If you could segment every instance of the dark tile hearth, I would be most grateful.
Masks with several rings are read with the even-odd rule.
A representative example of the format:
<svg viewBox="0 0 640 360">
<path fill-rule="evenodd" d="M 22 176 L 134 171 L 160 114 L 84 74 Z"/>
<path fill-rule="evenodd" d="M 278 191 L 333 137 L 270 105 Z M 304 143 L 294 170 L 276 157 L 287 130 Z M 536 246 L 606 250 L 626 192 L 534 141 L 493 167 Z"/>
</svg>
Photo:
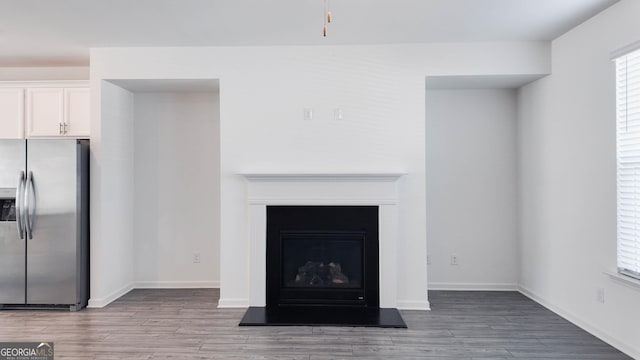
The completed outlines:
<svg viewBox="0 0 640 360">
<path fill-rule="evenodd" d="M 408 328 L 397 309 L 387 308 L 338 307 L 332 307 L 304 306 L 302 307 L 288 307 L 273 309 L 262 307 L 250 307 L 245 314 L 239 325 L 242 326 L 297 326 L 301 325 L 316 326 L 340 326 L 363 327 L 396 328 Z"/>
</svg>

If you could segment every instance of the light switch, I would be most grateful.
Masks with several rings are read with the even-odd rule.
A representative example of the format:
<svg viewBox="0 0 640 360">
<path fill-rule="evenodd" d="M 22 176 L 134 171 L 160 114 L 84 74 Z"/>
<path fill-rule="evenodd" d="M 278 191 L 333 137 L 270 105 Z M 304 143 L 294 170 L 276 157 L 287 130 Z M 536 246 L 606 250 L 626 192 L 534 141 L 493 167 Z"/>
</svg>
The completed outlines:
<svg viewBox="0 0 640 360">
<path fill-rule="evenodd" d="M 313 109 L 309 108 L 305 108 L 304 111 L 304 120 L 312 120 L 313 118 Z"/>
<path fill-rule="evenodd" d="M 334 120 L 343 120 L 343 113 L 342 109 L 338 108 L 335 108 L 333 112 L 334 116 Z"/>
</svg>

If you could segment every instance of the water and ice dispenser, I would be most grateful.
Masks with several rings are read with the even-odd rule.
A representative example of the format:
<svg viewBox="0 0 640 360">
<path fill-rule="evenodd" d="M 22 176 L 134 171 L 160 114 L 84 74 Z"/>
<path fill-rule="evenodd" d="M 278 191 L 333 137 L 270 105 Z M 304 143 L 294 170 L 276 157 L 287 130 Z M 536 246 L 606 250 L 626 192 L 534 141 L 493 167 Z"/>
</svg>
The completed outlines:
<svg viewBox="0 0 640 360">
<path fill-rule="evenodd" d="M 15 196 L 16 192 L 15 189 L 10 189 L 2 188 L 0 191 L 0 222 L 16 221 L 16 200 Z"/>
</svg>

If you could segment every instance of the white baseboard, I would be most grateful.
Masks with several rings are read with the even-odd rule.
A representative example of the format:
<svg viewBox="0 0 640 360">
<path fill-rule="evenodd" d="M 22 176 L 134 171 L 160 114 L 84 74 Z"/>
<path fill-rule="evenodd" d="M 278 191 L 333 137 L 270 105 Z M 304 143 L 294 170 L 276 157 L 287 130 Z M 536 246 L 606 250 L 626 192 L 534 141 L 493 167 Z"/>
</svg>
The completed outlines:
<svg viewBox="0 0 640 360">
<path fill-rule="evenodd" d="M 421 301 L 405 301 L 399 300 L 398 299 L 397 304 L 398 309 L 403 310 L 431 310 L 429 302 L 427 300 Z"/>
<path fill-rule="evenodd" d="M 139 281 L 135 283 L 135 288 L 146 289 L 175 289 L 186 288 L 190 289 L 195 288 L 219 288 L 220 286 L 219 281 Z"/>
<path fill-rule="evenodd" d="M 132 283 L 114 292 L 103 298 L 90 298 L 88 304 L 87 308 L 102 308 L 134 289 L 159 289 L 166 288 L 164 289 L 185 288 L 219 288 L 219 281 L 144 281 Z"/>
<path fill-rule="evenodd" d="M 518 285 L 514 283 L 455 283 L 431 282 L 427 284 L 429 290 L 463 291 L 518 291 Z"/>
<path fill-rule="evenodd" d="M 101 308 L 106 306 L 117 299 L 134 289 L 134 284 L 128 284 L 122 288 L 113 292 L 110 294 L 102 298 L 93 298 L 89 299 L 87 308 Z"/>
<path fill-rule="evenodd" d="M 250 306 L 249 301 L 249 299 L 229 299 L 221 298 L 219 301 L 217 308 L 247 308 Z"/>
<path fill-rule="evenodd" d="M 634 348 L 634 346 L 619 341 L 601 329 L 593 325 L 582 320 L 577 316 L 566 310 L 551 304 L 551 303 L 522 286 L 518 286 L 518 291 L 529 298 L 550 310 L 579 327 L 591 334 L 628 355 L 635 359 L 640 359 L 640 348 Z"/>
</svg>

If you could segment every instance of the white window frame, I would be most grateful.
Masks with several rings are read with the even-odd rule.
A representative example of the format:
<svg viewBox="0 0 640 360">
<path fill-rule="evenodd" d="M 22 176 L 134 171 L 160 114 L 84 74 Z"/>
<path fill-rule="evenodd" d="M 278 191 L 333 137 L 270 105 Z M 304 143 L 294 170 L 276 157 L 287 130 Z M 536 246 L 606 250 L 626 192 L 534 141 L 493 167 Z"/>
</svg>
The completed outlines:
<svg viewBox="0 0 640 360">
<path fill-rule="evenodd" d="M 617 190 L 617 265 L 618 273 L 640 279 L 640 42 L 628 46 L 613 53 L 612 58 L 616 65 L 616 168 Z"/>
</svg>

